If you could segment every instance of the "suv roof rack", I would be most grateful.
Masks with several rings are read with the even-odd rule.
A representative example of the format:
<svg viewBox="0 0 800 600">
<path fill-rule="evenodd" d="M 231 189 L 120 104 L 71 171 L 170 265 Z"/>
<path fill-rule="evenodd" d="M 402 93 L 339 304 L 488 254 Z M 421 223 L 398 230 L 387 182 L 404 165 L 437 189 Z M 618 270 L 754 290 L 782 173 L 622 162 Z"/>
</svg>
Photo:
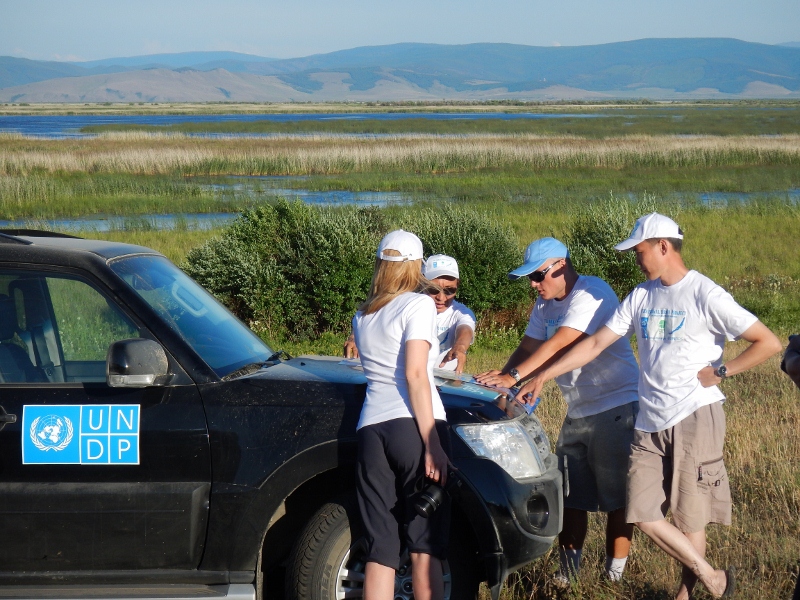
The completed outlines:
<svg viewBox="0 0 800 600">
<path fill-rule="evenodd" d="M 0 235 L 7 237 L 23 236 L 40 237 L 66 238 L 77 239 L 82 239 L 80 237 L 54 231 L 31 229 L 9 228 L 0 228 Z M 20 240 L 18 241 L 22 242 L 24 241 Z"/>
</svg>

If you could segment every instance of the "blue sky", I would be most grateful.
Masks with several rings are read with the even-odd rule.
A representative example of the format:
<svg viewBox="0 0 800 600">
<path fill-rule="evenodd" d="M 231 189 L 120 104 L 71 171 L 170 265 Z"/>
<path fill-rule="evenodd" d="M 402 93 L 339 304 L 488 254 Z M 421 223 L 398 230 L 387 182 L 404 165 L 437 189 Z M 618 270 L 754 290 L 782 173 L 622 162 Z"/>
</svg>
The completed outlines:
<svg viewBox="0 0 800 600">
<path fill-rule="evenodd" d="M 408 42 L 451 44 L 498 42 L 543 46 L 596 44 L 652 37 L 729 37 L 770 44 L 800 40 L 800 0 L 547 0 L 247 0 L 0 0 L 0 54 L 42 60 L 86 60 L 173 52 L 227 50 L 278 58 L 298 57 L 361 46 Z"/>
</svg>

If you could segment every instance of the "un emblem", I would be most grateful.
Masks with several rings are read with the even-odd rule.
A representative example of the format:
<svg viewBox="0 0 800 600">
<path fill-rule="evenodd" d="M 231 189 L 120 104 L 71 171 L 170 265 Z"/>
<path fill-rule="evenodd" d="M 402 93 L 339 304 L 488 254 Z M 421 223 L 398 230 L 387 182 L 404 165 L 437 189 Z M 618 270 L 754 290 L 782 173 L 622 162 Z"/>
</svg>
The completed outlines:
<svg viewBox="0 0 800 600">
<path fill-rule="evenodd" d="M 73 438 L 74 430 L 71 420 L 65 416 L 50 414 L 40 417 L 37 417 L 32 421 L 29 432 L 31 441 L 40 450 L 46 452 L 52 450 L 57 452 L 65 449 L 69 444 Z"/>
</svg>

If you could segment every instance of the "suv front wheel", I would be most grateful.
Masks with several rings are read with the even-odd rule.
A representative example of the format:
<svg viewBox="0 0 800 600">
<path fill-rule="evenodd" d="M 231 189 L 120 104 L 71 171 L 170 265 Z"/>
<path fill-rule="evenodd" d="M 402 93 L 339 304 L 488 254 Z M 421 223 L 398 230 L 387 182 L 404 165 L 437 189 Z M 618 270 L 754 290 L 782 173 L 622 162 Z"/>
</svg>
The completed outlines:
<svg viewBox="0 0 800 600">
<path fill-rule="evenodd" d="M 363 597 L 366 547 L 362 538 L 352 541 L 351 522 L 359 519 L 357 504 L 353 499 L 340 502 L 330 502 L 321 507 L 307 524 L 294 546 L 288 563 L 286 587 L 288 600 L 331 600 Z M 475 576 L 474 558 L 469 556 L 455 557 L 456 552 L 463 554 L 463 545 L 450 542 L 451 551 L 447 560 L 443 561 L 444 600 L 472 600 L 476 598 L 479 582 Z M 395 600 L 413 600 L 411 561 L 406 552 L 395 577 Z"/>
</svg>

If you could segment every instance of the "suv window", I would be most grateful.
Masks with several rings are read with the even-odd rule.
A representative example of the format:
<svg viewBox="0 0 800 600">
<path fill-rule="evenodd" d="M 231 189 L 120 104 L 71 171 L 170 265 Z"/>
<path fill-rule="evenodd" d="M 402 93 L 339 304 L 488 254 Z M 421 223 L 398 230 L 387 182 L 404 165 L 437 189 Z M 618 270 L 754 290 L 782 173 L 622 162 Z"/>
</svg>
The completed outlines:
<svg viewBox="0 0 800 600">
<path fill-rule="evenodd" d="M 0 383 L 71 382 L 104 382 L 106 354 L 111 343 L 123 339 L 140 337 L 137 327 L 94 287 L 85 281 L 72 277 L 16 271 L 12 272 L 0 272 Z"/>
<path fill-rule="evenodd" d="M 183 338 L 220 378 L 248 364 L 266 361 L 274 354 L 270 348 L 205 290 L 164 257 L 156 256 L 133 256 L 114 260 L 110 264 L 111 269 L 156 312 L 161 320 Z"/>
</svg>

